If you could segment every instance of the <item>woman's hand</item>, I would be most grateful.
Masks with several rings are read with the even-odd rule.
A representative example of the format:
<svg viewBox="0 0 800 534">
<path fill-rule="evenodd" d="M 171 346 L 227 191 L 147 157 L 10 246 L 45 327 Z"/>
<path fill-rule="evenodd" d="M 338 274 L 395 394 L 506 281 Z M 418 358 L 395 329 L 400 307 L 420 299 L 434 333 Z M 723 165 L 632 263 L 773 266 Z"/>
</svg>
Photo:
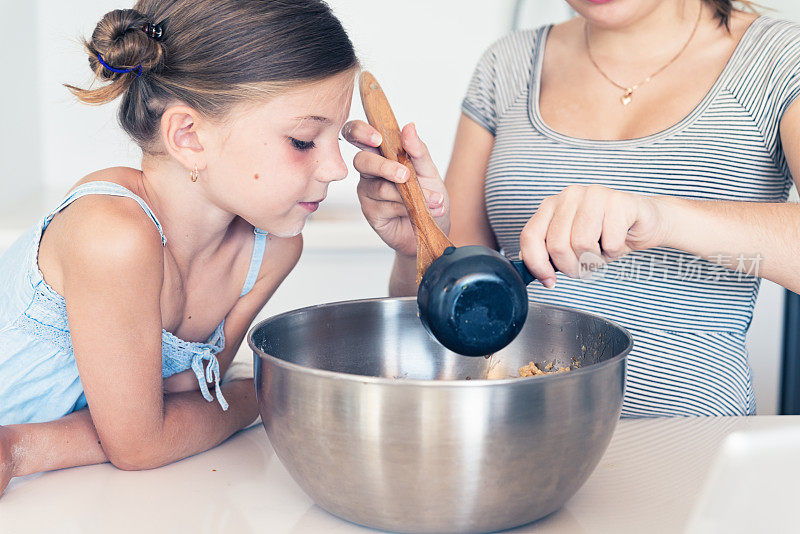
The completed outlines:
<svg viewBox="0 0 800 534">
<path fill-rule="evenodd" d="M 556 279 L 555 271 L 549 260 L 563 273 L 574 278 L 580 278 L 589 270 L 599 268 L 634 251 L 663 245 L 667 232 L 665 218 L 659 198 L 618 191 L 600 185 L 584 186 L 573 185 L 566 188 L 559 194 L 546 198 L 524 228 L 521 235 L 521 255 L 525 264 L 534 276 L 547 287 L 554 287 Z"/>
<path fill-rule="evenodd" d="M 395 183 L 405 183 L 410 177 L 410 171 L 401 164 L 383 157 L 378 150 L 382 135 L 374 128 L 363 121 L 350 121 L 344 127 L 342 133 L 346 140 L 362 150 L 354 157 L 354 166 L 361 175 L 357 190 L 363 213 L 369 223 L 385 243 L 403 256 L 416 257 L 416 240 L 407 211 Z M 408 124 L 402 130 L 403 147 L 411 159 L 432 215 L 445 234 L 449 233 L 450 226 L 449 213 L 449 199 L 443 182 L 425 144 L 421 141 L 413 124 Z"/>
</svg>

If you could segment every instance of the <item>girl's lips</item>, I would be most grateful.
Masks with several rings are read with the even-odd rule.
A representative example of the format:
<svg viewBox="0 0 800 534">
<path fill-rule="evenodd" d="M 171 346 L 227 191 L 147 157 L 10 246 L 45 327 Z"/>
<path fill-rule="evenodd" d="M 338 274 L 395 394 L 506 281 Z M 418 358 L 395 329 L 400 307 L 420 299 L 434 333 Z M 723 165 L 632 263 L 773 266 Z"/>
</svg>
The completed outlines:
<svg viewBox="0 0 800 534">
<path fill-rule="evenodd" d="M 319 207 L 320 203 L 318 202 L 300 202 L 299 205 L 310 212 L 315 212 Z"/>
<path fill-rule="evenodd" d="M 614 0 L 586 0 L 589 2 L 595 4 L 604 4 L 612 1 Z"/>
</svg>

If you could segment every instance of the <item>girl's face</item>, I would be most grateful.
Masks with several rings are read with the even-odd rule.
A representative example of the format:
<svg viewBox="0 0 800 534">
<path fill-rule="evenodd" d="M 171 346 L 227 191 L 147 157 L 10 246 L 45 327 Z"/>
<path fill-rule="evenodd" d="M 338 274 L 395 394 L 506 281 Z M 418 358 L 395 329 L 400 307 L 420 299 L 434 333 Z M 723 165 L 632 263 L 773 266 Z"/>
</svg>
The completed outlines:
<svg viewBox="0 0 800 534">
<path fill-rule="evenodd" d="M 329 182 L 346 178 L 348 170 L 340 152 L 339 133 L 348 116 L 353 93 L 354 73 L 349 72 L 290 90 L 264 103 L 242 105 L 236 108 L 220 127 L 218 132 L 205 142 L 206 168 L 203 173 L 204 183 L 208 196 L 224 210 L 238 215 L 253 225 L 279 237 L 292 237 L 301 232 L 308 217 L 326 197 Z"/>
<path fill-rule="evenodd" d="M 606 29 L 621 29 L 642 19 L 664 4 L 673 4 L 686 1 L 684 0 L 567 0 L 566 2 L 591 25 Z"/>
</svg>

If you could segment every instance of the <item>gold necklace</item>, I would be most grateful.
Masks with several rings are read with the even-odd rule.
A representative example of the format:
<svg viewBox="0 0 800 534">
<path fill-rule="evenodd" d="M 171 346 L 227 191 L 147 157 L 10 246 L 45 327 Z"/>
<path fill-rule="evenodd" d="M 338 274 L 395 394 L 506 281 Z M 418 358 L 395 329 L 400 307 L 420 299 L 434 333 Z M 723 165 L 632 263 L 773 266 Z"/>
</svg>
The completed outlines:
<svg viewBox="0 0 800 534">
<path fill-rule="evenodd" d="M 703 9 L 701 4 L 694 27 L 688 39 L 683 46 L 672 59 L 640 82 L 627 87 L 620 84 L 611 79 L 599 66 L 592 55 L 589 43 L 588 26 L 585 21 L 584 28 L 585 40 L 588 56 L 592 64 L 603 77 L 615 86 L 623 90 L 623 94 L 619 99 L 624 107 L 631 103 L 633 92 L 641 86 L 649 82 L 651 79 L 664 70 L 675 61 L 686 49 L 692 40 L 699 25 Z"/>
</svg>

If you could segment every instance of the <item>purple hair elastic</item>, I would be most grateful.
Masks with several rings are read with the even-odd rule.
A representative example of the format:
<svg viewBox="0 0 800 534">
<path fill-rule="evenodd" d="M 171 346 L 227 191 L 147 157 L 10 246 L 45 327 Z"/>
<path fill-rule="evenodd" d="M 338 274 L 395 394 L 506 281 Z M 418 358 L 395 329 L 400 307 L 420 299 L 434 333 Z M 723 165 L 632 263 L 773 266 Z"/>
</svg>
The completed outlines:
<svg viewBox="0 0 800 534">
<path fill-rule="evenodd" d="M 141 65 L 133 68 L 127 69 L 118 69 L 111 66 L 106 63 L 102 58 L 101 54 L 98 52 L 97 57 L 98 61 L 107 69 L 113 72 L 123 74 L 132 72 L 137 71 L 137 78 L 141 76 L 143 72 Z"/>
</svg>

